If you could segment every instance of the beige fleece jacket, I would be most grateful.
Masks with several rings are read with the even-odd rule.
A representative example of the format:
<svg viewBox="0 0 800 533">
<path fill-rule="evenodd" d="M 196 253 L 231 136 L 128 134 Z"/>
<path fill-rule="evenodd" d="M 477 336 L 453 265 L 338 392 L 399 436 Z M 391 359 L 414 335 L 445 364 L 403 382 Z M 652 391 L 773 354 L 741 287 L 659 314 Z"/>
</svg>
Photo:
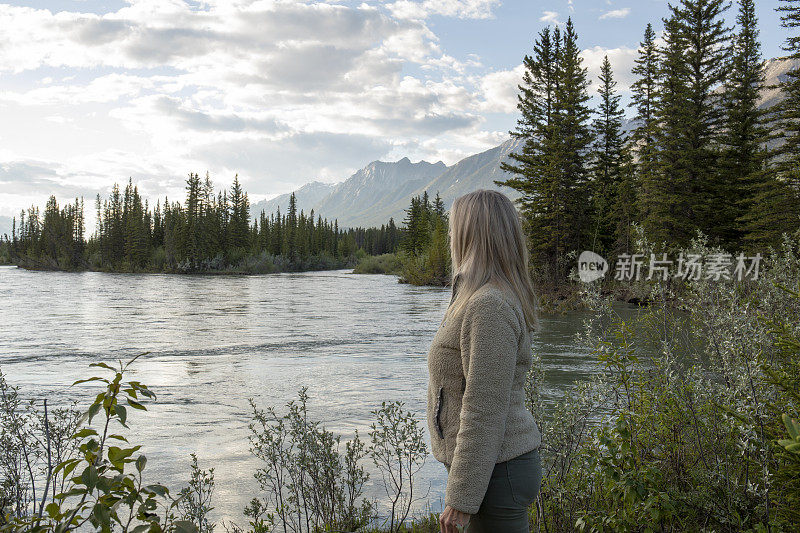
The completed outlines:
<svg viewBox="0 0 800 533">
<path fill-rule="evenodd" d="M 429 378 L 427 396 L 427 419 L 434 457 L 448 467 L 448 477 L 444 504 L 467 514 L 476 514 L 485 495 L 495 463 L 506 461 L 541 446 L 541 435 L 532 415 L 525 405 L 524 383 L 532 361 L 530 333 L 525 326 L 521 305 L 518 300 L 497 287 L 486 285 L 472 295 L 461 313 L 453 317 L 445 317 L 433 339 L 428 355 Z"/>
</svg>

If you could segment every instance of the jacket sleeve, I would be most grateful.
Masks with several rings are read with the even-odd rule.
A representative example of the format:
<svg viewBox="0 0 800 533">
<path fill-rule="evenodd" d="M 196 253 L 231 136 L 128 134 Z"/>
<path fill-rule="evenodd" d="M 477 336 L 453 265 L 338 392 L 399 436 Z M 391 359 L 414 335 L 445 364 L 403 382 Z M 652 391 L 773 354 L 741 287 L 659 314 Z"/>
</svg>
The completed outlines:
<svg viewBox="0 0 800 533">
<path fill-rule="evenodd" d="M 445 494 L 445 505 L 468 514 L 476 514 L 484 497 L 503 441 L 518 350 L 518 341 L 522 327 L 513 308 L 499 297 L 490 293 L 484 293 L 469 300 L 465 308 L 460 337 L 461 353 L 466 382 L 462 403 L 459 428 Z"/>
</svg>

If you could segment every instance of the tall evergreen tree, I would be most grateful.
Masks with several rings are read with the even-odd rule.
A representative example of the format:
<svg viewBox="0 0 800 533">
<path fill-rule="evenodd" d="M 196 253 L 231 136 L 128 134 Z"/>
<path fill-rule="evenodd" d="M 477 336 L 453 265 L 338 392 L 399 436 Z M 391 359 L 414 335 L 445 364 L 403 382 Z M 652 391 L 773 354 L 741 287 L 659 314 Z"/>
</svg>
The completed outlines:
<svg viewBox="0 0 800 533">
<path fill-rule="evenodd" d="M 243 190 L 236 174 L 231 189 L 230 204 L 229 239 L 229 246 L 234 249 L 248 247 L 249 241 L 249 227 L 250 223 L 249 208 L 249 202 L 246 194 Z"/>
<path fill-rule="evenodd" d="M 526 68 L 518 104 L 522 115 L 513 134 L 526 140 L 521 154 L 509 154 L 518 164 L 501 163 L 501 168 L 519 176 L 494 183 L 511 187 L 521 192 L 520 207 L 526 219 L 526 229 L 530 237 L 532 262 L 542 277 L 553 283 L 558 283 L 565 278 L 569 268 L 565 254 L 583 247 L 587 230 L 588 166 L 592 137 L 589 123 L 590 117 L 587 71 L 582 65 L 575 29 L 570 17 L 567 22 L 563 34 L 556 28 L 551 35 L 547 29 L 541 32 L 534 46 L 534 56 L 524 60 Z"/>
<path fill-rule="evenodd" d="M 771 155 L 771 167 L 775 177 L 775 181 L 761 190 L 756 201 L 761 207 L 755 210 L 761 211 L 763 223 L 761 233 L 764 241 L 776 244 L 780 239 L 780 234 L 785 231 L 792 232 L 800 225 L 799 217 L 800 209 L 800 67 L 788 71 L 780 86 L 783 99 L 777 107 L 774 128 L 781 133 L 777 146 Z M 782 48 L 788 52 L 787 57 L 793 59 L 800 59 L 800 36 L 796 30 L 800 25 L 800 0 L 780 0 L 781 4 L 777 9 L 781 16 L 781 25 L 791 31 Z"/>
<path fill-rule="evenodd" d="M 186 183 L 187 198 L 186 203 L 186 222 L 184 228 L 184 238 L 188 251 L 188 259 L 193 266 L 196 266 L 201 257 L 202 229 L 200 224 L 201 208 L 201 185 L 198 173 L 190 173 Z"/>
<path fill-rule="evenodd" d="M 621 96 L 615 92 L 616 82 L 613 78 L 613 73 L 610 61 L 606 55 L 601 66 L 599 91 L 600 101 L 598 115 L 593 124 L 595 138 L 592 169 L 593 174 L 592 203 L 595 217 L 589 242 L 593 249 L 605 254 L 616 250 L 619 243 L 625 240 L 621 235 L 624 215 L 632 208 L 621 199 L 622 183 L 629 175 L 630 162 L 626 144 L 627 140 L 621 129 L 624 113 L 620 106 Z"/>
<path fill-rule="evenodd" d="M 720 229 L 728 225 L 729 212 L 719 210 L 719 204 L 723 200 L 723 176 L 719 171 L 718 137 L 721 130 L 721 107 L 716 89 L 724 82 L 729 54 L 728 42 L 730 30 L 725 27 L 722 15 L 729 6 L 721 0 L 682 0 L 677 6 L 670 5 L 671 16 L 665 20 L 664 46 L 661 50 L 659 100 L 656 115 L 659 125 L 656 139 L 658 154 L 659 176 L 645 187 L 645 224 L 652 240 L 686 244 L 698 228 L 715 238 L 721 238 Z"/>
<path fill-rule="evenodd" d="M 508 132 L 513 136 L 525 140 L 520 153 L 509 153 L 509 157 L 517 164 L 501 163 L 501 169 L 519 175 L 496 183 L 510 187 L 523 194 L 519 201 L 523 212 L 531 216 L 535 213 L 541 213 L 545 204 L 541 192 L 546 186 L 545 181 L 553 179 L 547 172 L 545 144 L 549 136 L 555 95 L 557 69 L 560 46 L 560 30 L 556 25 L 554 38 L 549 26 L 541 30 L 533 46 L 534 56 L 525 55 L 523 62 L 525 69 L 523 76 L 523 85 L 518 85 L 517 107 L 520 112 L 516 130 Z"/>
<path fill-rule="evenodd" d="M 290 260 L 295 261 L 298 255 L 298 249 L 297 234 L 298 230 L 297 205 L 295 193 L 292 192 L 289 199 L 289 207 L 287 216 L 286 237 L 286 246 Z"/>
<path fill-rule="evenodd" d="M 740 0 L 737 19 L 738 31 L 732 44 L 731 67 L 726 81 L 723 95 L 724 123 L 724 132 L 721 137 L 722 151 L 720 170 L 723 175 L 721 186 L 726 199 L 717 208 L 730 212 L 721 217 L 726 226 L 719 229 L 723 242 L 731 246 L 738 246 L 746 232 L 757 233 L 756 227 L 760 224 L 753 200 L 768 175 L 765 170 L 767 131 L 763 124 L 764 114 L 758 107 L 759 96 L 765 80 L 760 49 L 758 24 L 753 0 Z"/>
<path fill-rule="evenodd" d="M 137 269 L 144 267 L 148 259 L 148 238 L 149 228 L 145 228 L 145 210 L 140 196 L 137 189 L 130 179 L 125 192 L 126 205 L 125 226 L 125 258 L 130 268 Z"/>
<path fill-rule="evenodd" d="M 656 108 L 658 103 L 659 55 L 652 24 L 648 23 L 645 31 L 643 40 L 640 44 L 637 57 L 632 72 L 637 78 L 631 86 L 632 96 L 631 106 L 635 107 L 636 111 L 634 119 L 636 125 L 630 138 L 636 158 L 636 173 L 638 185 L 638 197 L 636 202 L 637 208 L 647 203 L 642 200 L 653 194 L 648 188 L 653 186 L 658 178 L 655 140 L 657 127 Z"/>
</svg>

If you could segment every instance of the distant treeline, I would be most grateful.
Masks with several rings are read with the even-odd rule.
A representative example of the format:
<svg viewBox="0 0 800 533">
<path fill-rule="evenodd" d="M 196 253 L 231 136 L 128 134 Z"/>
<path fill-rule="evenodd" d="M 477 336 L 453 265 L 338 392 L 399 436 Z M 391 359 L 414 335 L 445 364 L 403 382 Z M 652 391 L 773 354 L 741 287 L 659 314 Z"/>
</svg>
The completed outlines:
<svg viewBox="0 0 800 533">
<path fill-rule="evenodd" d="M 401 280 L 418 285 L 445 285 L 450 282 L 451 260 L 448 236 L 449 218 L 438 192 L 432 203 L 426 191 L 422 195 L 412 198 L 404 222 L 404 237 L 401 243 L 401 248 L 405 253 L 401 260 Z"/>
<path fill-rule="evenodd" d="M 10 262 L 29 268 L 183 272 L 224 271 L 265 272 L 280 270 L 304 270 L 322 268 L 339 268 L 355 262 L 356 256 L 389 253 L 397 250 L 401 235 L 393 220 L 378 228 L 360 228 L 340 229 L 336 220 L 331 222 L 314 213 L 298 212 L 295 195 L 291 195 L 287 213 L 262 214 L 251 223 L 249 200 L 236 177 L 230 190 L 215 191 L 209 175 L 203 180 L 193 172 L 186 181 L 186 198 L 183 205 L 166 198 L 151 209 L 130 179 L 123 191 L 115 184 L 108 199 L 96 198 L 97 225 L 94 234 L 86 241 L 83 199 L 59 209 L 55 197 L 50 197 L 42 215 L 37 206 L 21 212 L 19 226 L 15 218 L 12 234 L 2 245 L 0 255 Z"/>
<path fill-rule="evenodd" d="M 532 53 L 524 58 L 525 70 L 517 105 L 521 113 L 514 135 L 525 140 L 523 148 L 501 167 L 515 175 L 510 179 L 495 182 L 519 190 L 532 252 L 532 261 L 542 281 L 558 285 L 564 281 L 574 261 L 567 255 L 575 250 L 592 249 L 604 256 L 632 251 L 636 224 L 641 227 L 646 238 L 666 249 L 686 246 L 699 230 L 725 249 L 767 252 L 768 246 L 780 244 L 784 232 L 794 233 L 800 225 L 800 69 L 791 70 L 773 90 L 780 91 L 779 104 L 760 110 L 760 91 L 767 89 L 754 0 L 739 0 L 735 28 L 731 28 L 723 16 L 731 4 L 720 0 L 681 0 L 670 5 L 662 38 L 658 40 L 651 24 L 647 24 L 633 71 L 632 106 L 635 112 L 633 133 L 627 136 L 622 128 L 623 112 L 609 60 L 605 57 L 599 79 L 599 106 L 590 108 L 589 81 L 573 23 L 542 29 L 535 40 Z M 800 23 L 800 1 L 780 0 L 781 25 L 794 32 L 784 46 L 789 58 L 800 59 L 800 40 L 794 30 Z"/>
</svg>

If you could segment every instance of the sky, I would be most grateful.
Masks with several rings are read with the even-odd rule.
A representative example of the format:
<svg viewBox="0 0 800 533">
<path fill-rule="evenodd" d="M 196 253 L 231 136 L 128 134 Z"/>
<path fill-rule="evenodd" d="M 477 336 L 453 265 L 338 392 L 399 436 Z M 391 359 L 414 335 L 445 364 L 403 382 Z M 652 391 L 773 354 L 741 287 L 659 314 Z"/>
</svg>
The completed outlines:
<svg viewBox="0 0 800 533">
<path fill-rule="evenodd" d="M 545 26 L 573 19 L 591 78 L 595 81 L 604 55 L 611 59 L 623 97 L 628 94 L 637 46 L 649 21 L 659 33 L 668 10 L 667 0 L 126 0 L 0 1 L 0 215 L 11 216 L 34 204 L 42 206 L 51 193 L 62 203 L 83 195 L 91 214 L 95 195 L 107 196 L 112 185 L 132 179 L 146 198 L 182 200 L 187 173 L 209 174 L 217 187 L 228 187 L 237 173 L 252 202 L 290 191 L 310 181 L 339 182 L 373 160 L 395 161 L 405 157 L 449 164 L 502 143 L 517 123 L 516 100 L 524 55 L 530 53 L 535 36 Z M 778 0 L 756 1 L 765 58 L 779 56 L 788 31 L 779 26 Z M 734 23 L 735 4 L 725 18 Z"/>
</svg>

